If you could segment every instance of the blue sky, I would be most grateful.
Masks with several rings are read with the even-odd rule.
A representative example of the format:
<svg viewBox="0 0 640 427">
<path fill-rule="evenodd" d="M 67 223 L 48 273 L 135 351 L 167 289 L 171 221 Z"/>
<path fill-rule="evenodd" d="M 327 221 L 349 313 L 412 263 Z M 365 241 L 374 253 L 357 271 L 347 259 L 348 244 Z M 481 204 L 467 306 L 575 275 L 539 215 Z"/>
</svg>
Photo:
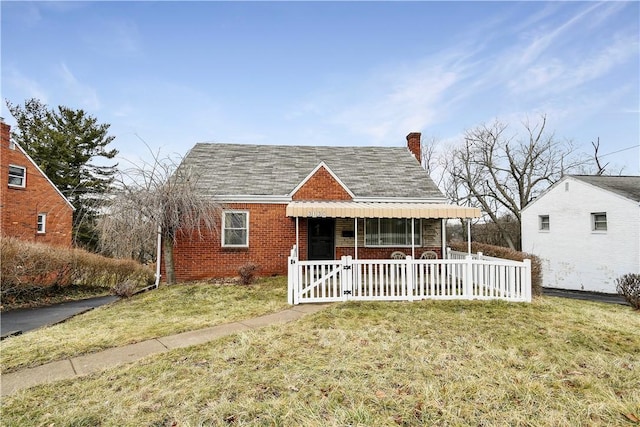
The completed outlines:
<svg viewBox="0 0 640 427">
<path fill-rule="evenodd" d="M 548 126 L 559 139 L 572 139 L 579 150 L 591 154 L 591 142 L 600 137 L 600 154 L 617 153 L 601 158 L 629 174 L 640 174 L 640 2 L 347 2 L 2 2 L 2 99 L 18 104 L 33 96 L 52 106 L 62 105 L 83 109 L 111 127 L 121 158 L 136 162 L 149 156 L 139 137 L 156 150 L 184 155 L 194 143 L 208 141 L 268 144 L 361 145 L 402 146 L 409 131 L 420 131 L 426 139 L 437 138 L 441 148 L 460 140 L 465 130 L 498 117 L 519 131 L 521 121 L 547 114 Z M 3 102 L 1 114 L 10 125 L 15 123 Z"/>
</svg>

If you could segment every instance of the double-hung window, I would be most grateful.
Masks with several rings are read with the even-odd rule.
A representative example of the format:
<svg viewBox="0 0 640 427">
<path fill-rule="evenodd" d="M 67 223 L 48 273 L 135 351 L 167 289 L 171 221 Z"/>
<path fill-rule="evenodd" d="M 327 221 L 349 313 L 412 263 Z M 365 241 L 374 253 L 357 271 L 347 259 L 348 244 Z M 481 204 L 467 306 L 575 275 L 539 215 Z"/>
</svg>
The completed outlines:
<svg viewBox="0 0 640 427">
<path fill-rule="evenodd" d="M 370 218 L 365 220 L 365 245 L 371 247 L 379 247 L 392 246 L 399 247 L 412 245 L 412 232 L 411 219 L 401 218 Z M 421 221 L 418 219 L 414 219 L 414 229 L 413 242 L 415 246 L 421 246 Z"/>
<path fill-rule="evenodd" d="M 24 188 L 26 184 L 26 168 L 21 166 L 13 165 L 9 165 L 9 169 L 8 182 L 9 186 L 16 187 L 20 187 Z"/>
<path fill-rule="evenodd" d="M 540 215 L 539 218 L 539 230 L 542 231 L 549 231 L 550 229 L 550 222 L 549 215 Z"/>
<path fill-rule="evenodd" d="M 46 231 L 46 214 L 44 213 L 40 213 L 37 217 L 37 233 L 45 233 Z"/>
<path fill-rule="evenodd" d="M 249 247 L 249 212 L 245 211 L 224 211 L 222 218 L 222 247 Z"/>
<path fill-rule="evenodd" d="M 603 232 L 607 230 L 607 217 L 606 212 L 601 212 L 599 213 L 592 213 L 591 216 L 592 231 L 596 231 Z"/>
</svg>

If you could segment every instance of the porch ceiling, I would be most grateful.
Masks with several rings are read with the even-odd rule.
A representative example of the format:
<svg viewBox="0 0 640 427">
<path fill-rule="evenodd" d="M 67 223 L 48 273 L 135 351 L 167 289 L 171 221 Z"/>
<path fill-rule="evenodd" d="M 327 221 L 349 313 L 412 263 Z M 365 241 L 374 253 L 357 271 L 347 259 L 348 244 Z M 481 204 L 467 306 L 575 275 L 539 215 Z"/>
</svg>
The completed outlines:
<svg viewBox="0 0 640 427">
<path fill-rule="evenodd" d="M 476 208 L 445 204 L 415 203 L 348 202 L 336 201 L 334 202 L 292 202 L 287 205 L 286 212 L 287 217 L 317 217 L 340 218 L 455 218 L 480 218 L 480 210 Z"/>
</svg>

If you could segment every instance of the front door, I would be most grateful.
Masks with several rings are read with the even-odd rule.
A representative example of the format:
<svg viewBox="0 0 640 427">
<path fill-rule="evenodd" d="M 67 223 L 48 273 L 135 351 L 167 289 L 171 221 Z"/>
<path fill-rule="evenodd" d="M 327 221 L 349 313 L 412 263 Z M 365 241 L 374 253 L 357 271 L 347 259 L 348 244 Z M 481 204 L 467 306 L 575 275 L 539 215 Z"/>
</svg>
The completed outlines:
<svg viewBox="0 0 640 427">
<path fill-rule="evenodd" d="M 333 260 L 335 256 L 335 219 L 331 218 L 308 218 L 308 260 Z"/>
</svg>

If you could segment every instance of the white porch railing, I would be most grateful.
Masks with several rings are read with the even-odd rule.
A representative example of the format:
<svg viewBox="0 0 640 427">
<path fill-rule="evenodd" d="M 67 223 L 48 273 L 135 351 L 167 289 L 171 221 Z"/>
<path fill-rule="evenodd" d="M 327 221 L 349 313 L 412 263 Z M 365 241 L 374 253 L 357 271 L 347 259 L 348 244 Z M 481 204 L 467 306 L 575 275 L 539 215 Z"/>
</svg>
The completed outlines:
<svg viewBox="0 0 640 427">
<path fill-rule="evenodd" d="M 531 264 L 529 259 L 522 262 L 493 258 L 489 259 L 475 259 L 471 256 L 467 256 L 463 259 L 440 259 L 430 260 L 412 259 L 409 255 L 406 259 L 364 260 L 356 260 L 349 256 L 343 257 L 339 260 L 321 261 L 299 261 L 294 247 L 289 258 L 288 299 L 290 304 L 355 300 L 402 300 L 437 299 L 500 299 L 510 301 L 531 302 Z"/>
</svg>

